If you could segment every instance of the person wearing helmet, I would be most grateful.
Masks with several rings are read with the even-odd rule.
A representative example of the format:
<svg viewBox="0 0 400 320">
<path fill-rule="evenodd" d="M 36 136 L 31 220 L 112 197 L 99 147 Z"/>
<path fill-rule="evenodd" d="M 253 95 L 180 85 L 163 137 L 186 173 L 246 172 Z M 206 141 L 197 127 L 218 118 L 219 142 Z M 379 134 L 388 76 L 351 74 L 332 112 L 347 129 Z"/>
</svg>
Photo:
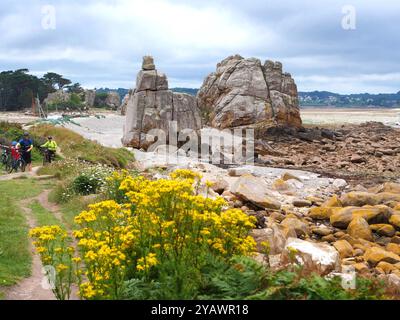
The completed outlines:
<svg viewBox="0 0 400 320">
<path fill-rule="evenodd" d="M 28 132 L 25 132 L 22 139 L 20 140 L 18 144 L 18 148 L 20 148 L 22 154 L 22 158 L 25 162 L 27 166 L 28 170 L 28 171 L 32 171 L 32 165 L 31 154 L 33 147 L 33 141 L 30 139 L 29 134 Z"/>
<path fill-rule="evenodd" d="M 48 136 L 47 141 L 45 144 L 41 145 L 41 148 L 45 148 L 48 150 L 49 154 L 48 160 L 51 164 L 51 160 L 54 158 L 57 148 L 57 143 L 53 140 L 52 136 Z"/>
<path fill-rule="evenodd" d="M 14 163 L 18 160 L 20 159 L 20 155 L 18 145 L 19 144 L 15 141 L 13 141 L 11 145 L 11 156 Z"/>
</svg>

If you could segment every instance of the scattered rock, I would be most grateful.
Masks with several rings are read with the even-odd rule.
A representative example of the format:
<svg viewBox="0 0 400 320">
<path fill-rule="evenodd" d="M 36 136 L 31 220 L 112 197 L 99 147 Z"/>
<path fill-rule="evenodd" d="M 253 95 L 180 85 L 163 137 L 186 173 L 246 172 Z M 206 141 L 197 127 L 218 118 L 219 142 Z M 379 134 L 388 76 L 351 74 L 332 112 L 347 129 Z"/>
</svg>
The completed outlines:
<svg viewBox="0 0 400 320">
<path fill-rule="evenodd" d="M 400 256 L 400 245 L 395 243 L 388 243 L 386 247 L 386 250 L 390 252 L 394 253 Z"/>
<path fill-rule="evenodd" d="M 389 274 L 393 271 L 397 270 L 397 268 L 392 264 L 384 261 L 380 261 L 376 267 L 376 268 L 382 269 L 385 274 Z"/>
<path fill-rule="evenodd" d="M 267 251 L 266 244 L 268 248 L 268 254 L 280 254 L 283 250 L 286 242 L 286 238 L 280 229 L 277 224 L 273 224 L 268 228 L 260 229 L 256 229 L 252 230 L 251 234 L 254 238 L 257 244 L 257 251 L 265 253 Z"/>
<path fill-rule="evenodd" d="M 322 207 L 315 207 L 311 208 L 308 214 L 308 216 L 312 218 L 312 219 L 321 220 L 325 220 L 330 219 L 331 215 L 335 212 L 339 210 L 341 208 Z"/>
<path fill-rule="evenodd" d="M 232 168 L 228 170 L 228 175 L 234 177 L 239 177 L 243 175 L 251 174 L 251 171 L 247 169 L 239 168 Z"/>
<path fill-rule="evenodd" d="M 335 236 L 332 234 L 328 234 L 330 235 L 323 236 L 321 239 L 322 241 L 332 243 L 330 242 L 335 242 L 337 240 Z"/>
<path fill-rule="evenodd" d="M 341 207 L 343 206 L 342 203 L 337 195 L 333 195 L 333 196 L 324 202 L 321 206 L 325 208 L 328 207 Z"/>
<path fill-rule="evenodd" d="M 230 187 L 227 181 L 222 178 L 215 180 L 213 183 L 211 187 L 212 190 L 219 194 L 221 194 Z"/>
<path fill-rule="evenodd" d="M 272 196 L 267 184 L 263 178 L 256 177 L 250 174 L 246 174 L 241 176 L 231 188 L 231 192 L 243 200 L 248 201 L 259 207 L 263 208 L 276 209 L 280 209 L 281 205 L 278 200 L 277 200 Z"/>
<path fill-rule="evenodd" d="M 320 236 L 326 236 L 332 234 L 333 231 L 332 230 L 325 226 L 320 226 L 318 227 L 314 227 L 311 229 L 312 233 L 316 234 Z"/>
<path fill-rule="evenodd" d="M 369 226 L 367 222 L 364 218 L 360 217 L 355 217 L 350 223 L 348 226 L 347 231 L 350 236 L 356 239 L 360 238 L 365 240 L 372 241 L 372 233 Z"/>
<path fill-rule="evenodd" d="M 349 242 L 345 240 L 339 240 L 335 242 L 334 241 L 333 245 L 339 253 L 339 254 L 342 259 L 344 258 L 351 257 L 353 254 L 353 248 Z"/>
<path fill-rule="evenodd" d="M 350 159 L 350 162 L 355 163 L 362 163 L 367 161 L 364 158 L 357 154 L 353 154 Z"/>
<path fill-rule="evenodd" d="M 369 269 L 367 264 L 363 262 L 361 262 L 353 264 L 353 266 L 357 272 L 362 273 L 366 271 L 368 271 L 368 269 Z"/>
<path fill-rule="evenodd" d="M 303 265 L 304 269 L 318 270 L 320 274 L 325 275 L 333 271 L 339 271 L 340 265 L 339 254 L 335 248 L 325 243 L 316 243 L 294 238 L 289 238 L 286 242 L 284 250 L 282 253 L 282 263 L 289 263 L 291 256 L 295 255 L 297 262 Z"/>
<path fill-rule="evenodd" d="M 288 183 L 282 179 L 278 178 L 280 179 L 277 179 L 273 182 L 272 187 L 274 190 L 281 191 L 286 191 L 290 189 L 290 187 Z"/>
<path fill-rule="evenodd" d="M 292 203 L 295 207 L 310 207 L 312 205 L 311 201 L 306 200 L 302 199 L 294 199 Z"/>
<path fill-rule="evenodd" d="M 371 230 L 382 236 L 392 237 L 395 233 L 395 230 L 393 226 L 389 224 L 374 224 L 370 226 Z"/>
<path fill-rule="evenodd" d="M 295 230 L 297 236 L 299 237 L 303 237 L 309 233 L 308 226 L 308 225 L 297 218 L 295 217 L 286 217 L 281 223 L 281 225 L 286 227 L 287 228 Z"/>
<path fill-rule="evenodd" d="M 345 180 L 341 179 L 335 179 L 332 183 L 333 186 L 338 189 L 341 189 L 347 186 L 347 182 Z"/>
<path fill-rule="evenodd" d="M 390 217 L 389 221 L 392 225 L 398 228 L 400 228 L 400 214 L 394 214 Z"/>
<path fill-rule="evenodd" d="M 282 175 L 281 179 L 284 181 L 292 180 L 292 179 L 296 180 L 300 182 L 302 182 L 302 180 L 294 175 L 288 172 L 286 172 Z"/>
<path fill-rule="evenodd" d="M 390 252 L 378 247 L 372 247 L 367 249 L 364 255 L 364 259 L 368 262 L 372 264 L 374 266 L 378 264 L 378 263 L 382 261 L 387 262 L 393 264 L 400 262 L 400 256 L 392 252 Z"/>
<path fill-rule="evenodd" d="M 278 212 L 272 212 L 270 215 L 270 217 L 279 222 L 283 221 L 285 219 L 285 215 L 282 214 Z"/>
</svg>

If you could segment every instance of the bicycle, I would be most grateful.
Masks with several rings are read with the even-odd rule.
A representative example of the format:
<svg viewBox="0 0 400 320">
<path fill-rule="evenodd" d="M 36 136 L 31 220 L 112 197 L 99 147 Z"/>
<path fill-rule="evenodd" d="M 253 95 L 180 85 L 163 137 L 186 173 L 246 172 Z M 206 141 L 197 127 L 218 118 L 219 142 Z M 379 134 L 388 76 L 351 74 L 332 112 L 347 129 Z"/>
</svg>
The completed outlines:
<svg viewBox="0 0 400 320">
<path fill-rule="evenodd" d="M 43 166 L 47 165 L 45 164 L 50 164 L 51 162 L 55 160 L 55 153 L 50 151 L 48 148 L 40 148 L 40 150 L 43 156 Z"/>
<path fill-rule="evenodd" d="M 1 159 L 1 163 L 5 170 L 5 171 L 9 172 L 9 171 L 11 168 L 11 160 L 12 162 L 10 148 L 6 146 L 0 145 L 1 150 L 2 148 Z"/>
<path fill-rule="evenodd" d="M 7 171 L 10 173 L 14 172 L 12 171 L 18 172 L 19 169 L 21 172 L 25 172 L 26 167 L 26 163 L 23 158 L 22 155 L 22 151 L 18 150 L 19 156 L 19 158 L 15 160 L 10 157 L 10 165 L 9 163 L 10 169 Z"/>
</svg>

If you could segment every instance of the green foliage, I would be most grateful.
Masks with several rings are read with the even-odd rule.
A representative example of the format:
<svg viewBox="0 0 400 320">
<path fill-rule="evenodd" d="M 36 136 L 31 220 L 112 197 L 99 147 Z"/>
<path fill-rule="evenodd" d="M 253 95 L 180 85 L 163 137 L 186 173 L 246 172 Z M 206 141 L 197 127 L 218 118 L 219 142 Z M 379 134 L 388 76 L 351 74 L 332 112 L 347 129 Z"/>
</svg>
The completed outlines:
<svg viewBox="0 0 400 320">
<path fill-rule="evenodd" d="M 104 183 L 102 187 L 102 196 L 104 200 L 108 200 L 112 199 L 118 203 L 128 203 L 128 198 L 123 190 L 119 189 L 123 180 L 130 176 L 135 177 L 139 176 L 139 172 L 135 170 L 122 170 L 121 172 L 115 171 L 111 176 L 106 178 Z"/>
<path fill-rule="evenodd" d="M 97 193 L 97 192 L 101 185 L 97 177 L 84 173 L 79 175 L 74 179 L 72 183 L 72 187 L 76 194 L 85 195 L 93 194 Z"/>
<path fill-rule="evenodd" d="M 32 98 L 39 96 L 40 101 L 42 101 L 46 98 L 48 94 L 55 91 L 57 87 L 62 88 L 71 81 L 64 78 L 60 75 L 51 72 L 46 74 L 40 79 L 33 75 L 28 74 L 29 70 L 27 69 L 20 69 L 13 71 L 5 71 L 0 73 L 0 111 L 17 111 L 26 108 L 30 108 L 32 103 Z"/>
<path fill-rule="evenodd" d="M 306 276 L 300 274 L 300 269 L 294 272 L 284 270 L 276 272 L 269 270 L 249 257 L 235 256 L 228 262 L 221 260 L 209 260 L 209 264 L 202 270 L 202 279 L 189 279 L 189 285 L 183 290 L 192 291 L 184 298 L 191 299 L 222 300 L 327 300 L 368 300 L 385 299 L 384 292 L 384 283 L 375 280 L 358 277 L 356 290 L 347 290 L 343 288 L 339 277 L 328 279 L 315 274 Z M 125 283 L 124 299 L 175 299 L 177 295 L 177 285 L 165 279 L 147 283 L 138 279 L 131 279 Z M 173 279 L 173 274 L 169 277 Z"/>
<path fill-rule="evenodd" d="M 107 104 L 106 106 L 106 101 L 108 94 L 108 92 L 96 92 L 95 100 L 94 103 L 94 107 L 101 108 L 108 108 Z"/>
<path fill-rule="evenodd" d="M 267 285 L 268 275 L 267 269 L 252 259 L 247 257 L 237 256 L 232 258 L 229 264 L 223 261 L 216 260 L 203 271 L 205 275 L 205 281 L 199 297 L 201 299 L 246 299 L 250 295 L 254 294 L 262 288 Z"/>
<path fill-rule="evenodd" d="M 75 83 L 67 87 L 67 89 L 69 93 L 78 94 L 78 95 L 84 92 L 84 90 L 81 86 L 80 83 Z"/>
<path fill-rule="evenodd" d="M 71 84 L 71 81 L 68 79 L 63 78 L 63 76 L 53 72 L 48 72 L 43 76 L 41 80 L 49 87 L 53 89 L 54 92 L 57 89 L 61 89 L 67 85 Z"/>
</svg>

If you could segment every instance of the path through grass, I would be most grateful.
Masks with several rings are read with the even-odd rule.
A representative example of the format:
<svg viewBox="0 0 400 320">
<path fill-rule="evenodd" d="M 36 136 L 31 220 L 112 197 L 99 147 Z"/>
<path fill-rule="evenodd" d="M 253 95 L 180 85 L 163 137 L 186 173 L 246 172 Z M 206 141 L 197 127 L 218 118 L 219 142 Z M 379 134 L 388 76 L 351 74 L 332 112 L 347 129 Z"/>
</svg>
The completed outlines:
<svg viewBox="0 0 400 320">
<path fill-rule="evenodd" d="M 15 284 L 17 281 L 30 275 L 32 258 L 29 249 L 28 228 L 26 219 L 19 205 L 22 200 L 37 196 L 44 189 L 49 187 L 52 182 L 46 181 L 36 181 L 32 179 L 22 179 L 18 180 L 2 181 L 0 183 L 0 293 L 3 288 Z"/>
</svg>

